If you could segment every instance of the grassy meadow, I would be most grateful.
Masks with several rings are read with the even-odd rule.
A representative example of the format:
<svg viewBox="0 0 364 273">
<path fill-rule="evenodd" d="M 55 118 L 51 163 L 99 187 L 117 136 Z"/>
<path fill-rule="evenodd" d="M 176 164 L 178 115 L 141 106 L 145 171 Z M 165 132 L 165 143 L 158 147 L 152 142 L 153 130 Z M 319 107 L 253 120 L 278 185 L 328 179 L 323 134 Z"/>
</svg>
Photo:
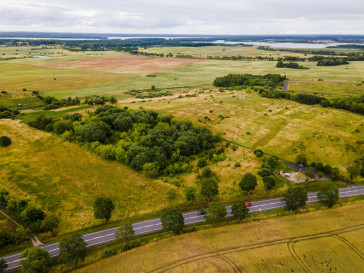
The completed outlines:
<svg viewBox="0 0 364 273">
<path fill-rule="evenodd" d="M 273 154 L 287 160 L 294 161 L 296 156 L 301 153 L 306 154 L 309 161 L 320 161 L 340 168 L 342 173 L 346 174 L 346 167 L 350 165 L 363 154 L 364 125 L 362 116 L 341 110 L 306 105 L 286 100 L 277 100 L 262 98 L 256 92 L 236 91 L 219 92 L 218 88 L 202 89 L 195 88 L 193 92 L 198 97 L 185 97 L 184 92 L 179 93 L 185 98 L 157 99 L 143 102 L 136 99 L 133 104 L 130 100 L 126 102 L 120 101 L 120 105 L 124 106 L 157 110 L 165 114 L 171 114 L 181 119 L 190 120 L 196 124 L 206 126 L 213 131 L 224 132 L 224 138 L 251 149 L 260 149 L 269 154 Z M 234 175 L 225 167 L 227 163 L 223 162 L 217 165 L 222 165 L 217 172 L 222 175 L 225 171 L 230 178 L 224 177 L 223 181 L 230 185 Z M 254 162 L 254 155 L 248 151 L 244 151 L 245 155 L 240 159 L 242 164 Z M 241 171 L 252 170 L 257 171 L 257 163 L 249 167 L 242 165 Z"/>
<path fill-rule="evenodd" d="M 12 144 L 8 147 L 0 149 L 0 176 L 1 184 L 15 196 L 24 199 L 28 198 L 44 208 L 48 212 L 59 214 L 61 221 L 60 234 L 103 223 L 103 221 L 94 219 L 92 206 L 94 199 L 98 196 L 109 196 L 114 202 L 116 207 L 111 220 L 120 219 L 157 211 L 167 206 L 166 192 L 172 187 L 168 184 L 157 180 L 151 180 L 121 164 L 104 160 L 93 154 L 76 144 L 64 141 L 57 136 L 31 128 L 19 121 L 6 120 L 2 119 L 0 123 L 0 132 L 5 132 L 12 140 Z"/>
<path fill-rule="evenodd" d="M 364 267 L 363 256 L 364 220 L 364 203 L 357 204 L 279 218 L 270 219 L 214 228 L 164 239 L 117 255 L 73 271 L 77 273 L 90 272 L 106 272 L 110 273 L 133 272 L 274 272 L 360 272 Z"/>
<path fill-rule="evenodd" d="M 307 93 L 313 93 L 321 96 L 328 97 L 345 97 L 349 96 L 356 97 L 360 96 L 364 94 L 364 85 L 362 82 L 342 81 L 289 81 L 288 86 L 288 90 Z"/>
</svg>

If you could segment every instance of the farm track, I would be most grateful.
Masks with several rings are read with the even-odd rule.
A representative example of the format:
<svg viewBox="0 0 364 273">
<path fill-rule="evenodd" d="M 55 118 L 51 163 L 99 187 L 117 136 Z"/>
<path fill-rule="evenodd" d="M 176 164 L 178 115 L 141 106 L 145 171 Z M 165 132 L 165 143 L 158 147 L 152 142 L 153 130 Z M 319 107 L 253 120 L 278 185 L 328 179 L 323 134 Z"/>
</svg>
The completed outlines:
<svg viewBox="0 0 364 273">
<path fill-rule="evenodd" d="M 260 248 L 284 244 L 287 244 L 288 249 L 293 257 L 302 268 L 304 272 L 310 273 L 311 272 L 310 268 L 306 265 L 295 251 L 294 244 L 298 242 L 322 238 L 326 238 L 331 237 L 339 240 L 346 244 L 348 247 L 364 261 L 363 253 L 349 242 L 348 240 L 338 235 L 350 232 L 364 229 L 364 224 L 358 225 L 346 228 L 338 229 L 320 233 L 313 234 L 294 237 L 275 240 L 243 246 L 224 249 L 218 251 L 210 252 L 183 259 L 172 263 L 148 272 L 151 273 L 158 273 L 167 272 L 171 270 L 190 263 L 204 259 L 209 258 L 219 258 L 224 260 L 231 268 L 235 272 L 241 272 L 241 269 L 230 259 L 227 260 L 221 257 L 227 257 L 223 255 L 225 255 L 237 253 Z"/>
</svg>

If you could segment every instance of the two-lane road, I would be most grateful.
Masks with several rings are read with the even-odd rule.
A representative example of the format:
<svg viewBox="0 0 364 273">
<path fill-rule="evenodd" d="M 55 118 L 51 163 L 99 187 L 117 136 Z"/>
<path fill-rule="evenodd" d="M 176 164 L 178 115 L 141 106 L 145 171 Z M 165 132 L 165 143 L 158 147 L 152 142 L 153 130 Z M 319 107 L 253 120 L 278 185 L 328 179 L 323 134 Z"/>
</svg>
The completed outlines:
<svg viewBox="0 0 364 273">
<path fill-rule="evenodd" d="M 89 247 L 106 243 L 115 240 L 114 234 L 117 229 L 117 227 L 82 235 L 83 238 Z M 249 213 L 251 213 L 285 207 L 285 203 L 279 197 L 274 199 L 271 199 L 253 202 L 251 207 L 249 209 Z M 162 227 L 160 219 L 151 220 L 135 223 L 132 225 L 136 235 L 139 235 L 156 232 L 162 230 Z M 354 187 L 339 189 L 340 198 L 364 194 L 364 186 L 357 186 Z M 198 214 L 198 212 L 192 212 L 183 214 L 186 225 L 205 221 L 204 216 Z M 8 270 L 13 270 L 19 268 L 18 262 L 20 261 L 19 253 L 4 257 L 8 264 Z M 42 248 L 48 251 L 52 257 L 57 257 L 59 254 L 58 242 L 42 246 Z M 307 203 L 318 202 L 317 193 L 309 193 Z M 231 205 L 226 207 L 228 213 L 227 217 L 231 216 Z"/>
</svg>

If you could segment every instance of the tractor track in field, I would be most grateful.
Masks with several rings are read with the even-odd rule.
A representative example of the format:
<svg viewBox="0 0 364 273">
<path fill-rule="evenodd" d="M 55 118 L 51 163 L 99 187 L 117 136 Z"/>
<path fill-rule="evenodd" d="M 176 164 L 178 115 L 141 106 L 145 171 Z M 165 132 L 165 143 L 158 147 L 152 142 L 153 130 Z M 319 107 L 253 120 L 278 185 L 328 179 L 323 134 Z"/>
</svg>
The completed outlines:
<svg viewBox="0 0 364 273">
<path fill-rule="evenodd" d="M 235 272 L 241 272 L 241 270 L 232 260 L 228 258 L 226 260 L 226 255 L 237 253 L 260 248 L 283 244 L 287 244 L 288 249 L 290 253 L 297 262 L 305 272 L 309 273 L 311 272 L 309 268 L 302 260 L 295 251 L 294 244 L 298 242 L 322 238 L 331 237 L 338 239 L 347 245 L 352 251 L 358 255 L 364 260 L 363 253 L 346 239 L 338 235 L 341 234 L 364 229 L 364 224 L 354 226 L 320 233 L 287 238 L 280 239 L 264 242 L 242 246 L 232 247 L 234 248 L 228 248 L 212 252 L 209 252 L 186 258 L 180 260 L 158 268 L 148 272 L 151 273 L 158 273 L 167 272 L 171 270 L 190 263 L 200 260 L 208 258 L 216 258 L 223 259 L 231 268 Z"/>
</svg>

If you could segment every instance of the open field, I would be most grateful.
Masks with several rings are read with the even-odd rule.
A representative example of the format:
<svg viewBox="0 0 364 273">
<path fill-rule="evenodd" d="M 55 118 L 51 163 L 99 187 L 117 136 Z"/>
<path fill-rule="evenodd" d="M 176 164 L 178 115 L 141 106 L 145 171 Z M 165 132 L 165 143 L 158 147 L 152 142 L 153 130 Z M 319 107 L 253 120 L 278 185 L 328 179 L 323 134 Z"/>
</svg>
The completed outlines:
<svg viewBox="0 0 364 273">
<path fill-rule="evenodd" d="M 81 59 L 77 61 L 55 62 L 39 62 L 38 65 L 42 65 L 51 68 L 57 68 L 80 69 L 101 71 L 119 73 L 129 73 L 145 75 L 166 70 L 180 66 L 183 66 L 194 63 L 202 62 L 203 60 L 170 58 L 160 58 L 140 56 L 134 56 L 130 55 L 128 56 L 102 57 Z"/>
<path fill-rule="evenodd" d="M 360 96 L 364 94 L 364 86 L 361 82 L 339 81 L 289 81 L 288 90 L 308 93 L 312 93 L 323 96 L 328 97 L 335 97 Z"/>
<path fill-rule="evenodd" d="M 364 127 L 362 116 L 341 110 L 301 104 L 291 101 L 283 100 L 276 100 L 264 98 L 253 92 L 249 94 L 245 91 L 231 91 L 219 92 L 217 88 L 204 89 L 193 89 L 197 96 L 188 98 L 161 99 L 143 102 L 137 99 L 133 103 L 120 101 L 120 105 L 135 108 L 142 107 L 159 111 L 165 114 L 170 114 L 185 120 L 190 120 L 194 123 L 206 126 L 213 131 L 225 132 L 224 138 L 255 150 L 259 148 L 268 153 L 277 155 L 284 159 L 294 161 L 297 154 L 302 153 L 307 155 L 309 161 L 320 161 L 340 168 L 341 172 L 345 174 L 347 166 L 352 164 L 363 153 Z M 245 162 L 251 161 L 251 157 L 245 156 Z"/>
<path fill-rule="evenodd" d="M 98 196 L 107 196 L 113 199 L 116 206 L 112 220 L 153 212 L 167 206 L 166 192 L 171 186 L 160 181 L 147 179 L 143 176 L 116 162 L 105 161 L 74 143 L 65 142 L 57 136 L 31 128 L 19 121 L 6 120 L 2 119 L 0 123 L 0 131 L 11 137 L 12 143 L 9 147 L 0 149 L 0 183 L 15 196 L 21 198 L 28 198 L 40 205 L 50 213 L 60 214 L 61 220 L 60 232 L 64 233 L 102 223 L 103 220 L 94 220 L 92 206 L 94 199 Z"/>
<path fill-rule="evenodd" d="M 214 228 L 164 239 L 117 255 L 73 271 L 78 273 L 89 272 L 106 272 L 110 273 L 125 272 L 266 272 L 361 272 L 364 267 L 363 241 L 364 235 L 364 203 L 352 205 L 297 215 Z"/>
</svg>

